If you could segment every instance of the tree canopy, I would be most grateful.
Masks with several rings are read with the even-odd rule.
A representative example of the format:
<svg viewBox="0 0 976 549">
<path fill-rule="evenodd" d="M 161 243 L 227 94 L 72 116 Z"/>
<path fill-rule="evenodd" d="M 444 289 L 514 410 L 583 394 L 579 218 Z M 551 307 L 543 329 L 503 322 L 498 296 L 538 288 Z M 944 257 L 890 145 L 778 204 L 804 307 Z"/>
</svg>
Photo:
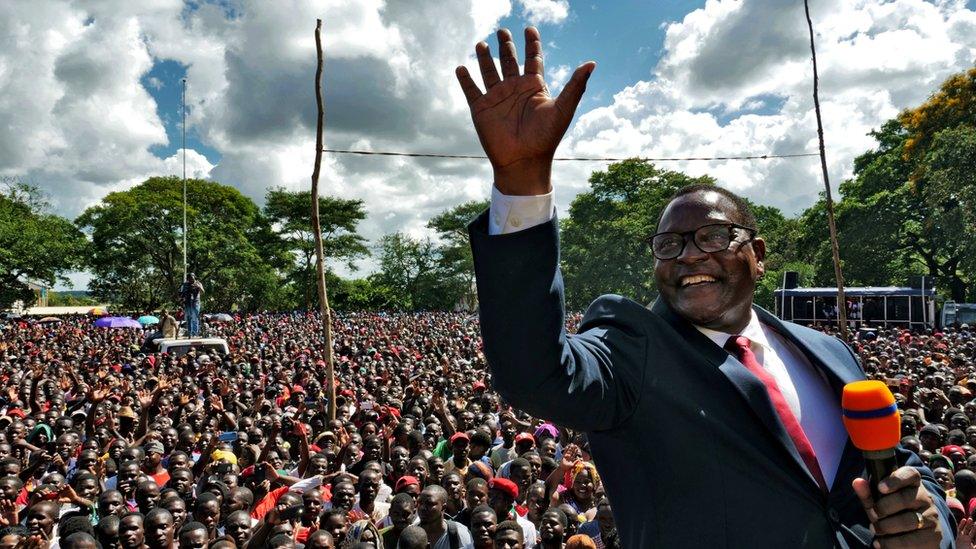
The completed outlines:
<svg viewBox="0 0 976 549">
<path fill-rule="evenodd" d="M 86 246 L 84 235 L 68 220 L 49 212 L 49 206 L 37 188 L 23 183 L 12 182 L 4 190 L 0 190 L 0 308 L 6 308 L 19 301 L 29 304 L 33 303 L 35 296 L 27 282 L 34 282 L 50 286 L 59 281 L 66 281 L 65 275 L 80 265 Z"/>
<path fill-rule="evenodd" d="M 98 204 L 87 209 L 75 222 L 91 236 L 91 245 L 86 264 L 94 275 L 90 289 L 122 306 L 142 310 L 152 310 L 175 303 L 179 286 L 184 277 L 182 261 L 182 181 L 175 177 L 154 177 L 129 190 L 110 193 Z M 273 300 L 280 289 L 278 273 L 292 261 L 280 245 L 268 221 L 254 203 L 235 188 L 212 181 L 191 179 L 187 181 L 188 257 L 189 270 L 205 283 L 204 308 L 223 310 L 239 308 L 251 309 Z"/>
<path fill-rule="evenodd" d="M 280 188 L 272 188 L 267 192 L 264 214 L 273 224 L 275 232 L 282 244 L 295 257 L 295 264 L 288 270 L 287 277 L 295 291 L 296 303 L 309 310 L 317 296 L 315 273 L 315 250 L 314 233 L 311 222 L 311 191 L 290 191 Z M 319 207 L 323 242 L 326 259 L 343 261 L 350 269 L 355 268 L 355 261 L 370 254 L 365 239 L 356 232 L 358 223 L 367 217 L 363 200 L 347 200 L 323 195 L 319 200 Z"/>
<path fill-rule="evenodd" d="M 589 179 L 591 190 L 577 195 L 570 206 L 569 217 L 561 222 L 562 267 L 565 280 L 567 307 L 581 310 L 602 293 L 617 293 L 648 304 L 656 295 L 653 274 L 654 259 L 647 243 L 655 231 L 658 219 L 670 196 L 682 187 L 693 184 L 713 184 L 714 180 L 708 177 L 693 178 L 679 172 L 658 169 L 652 164 L 635 159 L 612 164 L 604 171 L 594 172 Z"/>
</svg>

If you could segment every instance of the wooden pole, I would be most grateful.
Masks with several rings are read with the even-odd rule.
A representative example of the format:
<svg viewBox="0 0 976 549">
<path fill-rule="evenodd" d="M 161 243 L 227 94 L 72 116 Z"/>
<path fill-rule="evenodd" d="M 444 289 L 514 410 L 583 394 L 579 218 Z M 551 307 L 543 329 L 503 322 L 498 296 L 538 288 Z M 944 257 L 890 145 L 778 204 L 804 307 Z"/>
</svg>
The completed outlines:
<svg viewBox="0 0 976 549">
<path fill-rule="evenodd" d="M 324 337 L 325 384 L 328 400 L 328 413 L 330 421 L 335 419 L 336 411 L 331 322 L 331 314 L 329 306 L 325 277 L 324 250 L 321 230 L 319 206 L 319 193 L 318 186 L 320 173 L 323 143 L 324 109 L 321 81 L 324 61 L 321 39 L 321 19 L 317 19 L 315 34 L 317 57 L 317 66 L 315 78 L 315 90 L 317 110 L 316 146 L 313 172 L 311 178 L 311 216 L 315 245 L 317 286 Z"/>
<path fill-rule="evenodd" d="M 825 189 L 825 198 L 827 210 L 829 230 L 837 289 L 837 315 L 839 326 L 840 336 L 843 340 L 848 341 L 846 306 L 843 275 L 839 252 L 839 245 L 835 223 L 834 208 L 829 180 L 825 149 L 825 145 L 818 91 L 819 81 L 814 40 L 814 32 L 809 7 L 809 0 L 804 0 L 805 13 L 808 25 L 813 68 L 813 94 L 817 125 L 822 173 Z"/>
</svg>

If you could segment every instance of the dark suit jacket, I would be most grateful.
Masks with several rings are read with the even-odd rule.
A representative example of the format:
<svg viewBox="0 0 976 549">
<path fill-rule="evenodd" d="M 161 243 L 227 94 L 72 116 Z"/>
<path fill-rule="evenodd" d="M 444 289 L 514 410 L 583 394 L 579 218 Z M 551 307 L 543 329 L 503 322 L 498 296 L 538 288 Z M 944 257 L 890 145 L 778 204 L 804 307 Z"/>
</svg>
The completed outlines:
<svg viewBox="0 0 976 549">
<path fill-rule="evenodd" d="M 512 234 L 488 236 L 486 211 L 469 226 L 477 278 L 482 335 L 494 386 L 503 397 L 526 412 L 587 433 L 625 548 L 729 547 L 734 548 L 868 547 L 872 539 L 868 519 L 850 484 L 854 478 L 865 475 L 864 459 L 848 440 L 832 489 L 825 495 L 802 463 L 766 394 L 764 385 L 738 361 L 657 300 L 650 309 L 621 296 L 604 295 L 590 305 L 577 335 L 566 335 L 556 220 Z M 824 374 L 838 396 L 838 406 L 823 413 L 840 413 L 839 400 L 844 384 L 865 378 L 854 353 L 841 341 L 805 327 L 781 321 L 756 306 L 760 320 L 786 338 Z M 943 517 L 944 547 L 952 547 L 954 523 L 931 472 L 910 452 L 899 448 L 899 461 L 918 468 Z"/>
</svg>

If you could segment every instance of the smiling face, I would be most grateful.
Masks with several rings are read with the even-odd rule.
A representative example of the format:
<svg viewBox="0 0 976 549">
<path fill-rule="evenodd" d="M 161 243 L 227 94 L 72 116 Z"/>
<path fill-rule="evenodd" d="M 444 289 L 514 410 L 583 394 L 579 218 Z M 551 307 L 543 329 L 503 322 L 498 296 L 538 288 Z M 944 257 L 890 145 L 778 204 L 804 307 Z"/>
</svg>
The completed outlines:
<svg viewBox="0 0 976 549">
<path fill-rule="evenodd" d="M 726 251 L 703 253 L 689 237 L 681 254 L 673 260 L 655 260 L 655 280 L 665 302 L 679 315 L 693 324 L 728 333 L 739 333 L 750 320 L 753 295 L 756 281 L 764 272 L 765 242 L 757 237 L 747 242 L 745 231 L 735 231 L 736 238 Z M 710 224 L 733 223 L 744 224 L 731 200 L 718 192 L 702 191 L 679 196 L 667 206 L 658 227 L 658 232 L 689 232 Z"/>
</svg>

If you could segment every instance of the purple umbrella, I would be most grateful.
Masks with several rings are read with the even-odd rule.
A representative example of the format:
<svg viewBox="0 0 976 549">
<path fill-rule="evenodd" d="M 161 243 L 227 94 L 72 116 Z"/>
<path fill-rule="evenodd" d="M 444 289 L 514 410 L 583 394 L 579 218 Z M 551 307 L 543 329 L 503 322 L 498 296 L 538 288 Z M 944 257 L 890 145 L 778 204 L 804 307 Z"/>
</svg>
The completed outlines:
<svg viewBox="0 0 976 549">
<path fill-rule="evenodd" d="M 141 329 L 142 325 L 137 321 L 128 317 L 102 317 L 95 321 L 95 327 L 112 328 L 137 328 Z"/>
</svg>

